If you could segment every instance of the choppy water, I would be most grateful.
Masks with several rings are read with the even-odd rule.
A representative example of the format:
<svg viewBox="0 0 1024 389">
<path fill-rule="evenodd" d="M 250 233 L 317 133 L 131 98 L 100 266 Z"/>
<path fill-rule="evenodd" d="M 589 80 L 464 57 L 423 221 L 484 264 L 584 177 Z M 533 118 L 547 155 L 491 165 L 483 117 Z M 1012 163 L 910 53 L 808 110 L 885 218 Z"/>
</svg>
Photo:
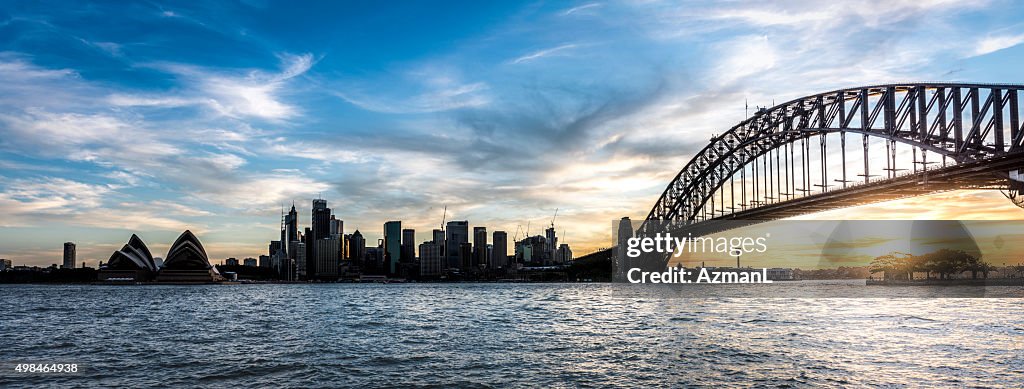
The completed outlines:
<svg viewBox="0 0 1024 389">
<path fill-rule="evenodd" d="M 663 298 L 634 285 L 588 284 L 445 284 L 369 285 L 332 284 L 328 285 L 94 286 L 0 285 L 3 302 L 0 318 L 0 359 L 84 364 L 81 375 L 44 377 L 0 372 L 0 386 L 79 386 L 368 387 L 434 384 L 465 387 L 518 386 L 594 387 L 663 385 L 848 386 L 974 386 L 1019 387 L 1024 383 L 1024 300 L 1017 298 L 983 299 L 787 299 Z"/>
</svg>

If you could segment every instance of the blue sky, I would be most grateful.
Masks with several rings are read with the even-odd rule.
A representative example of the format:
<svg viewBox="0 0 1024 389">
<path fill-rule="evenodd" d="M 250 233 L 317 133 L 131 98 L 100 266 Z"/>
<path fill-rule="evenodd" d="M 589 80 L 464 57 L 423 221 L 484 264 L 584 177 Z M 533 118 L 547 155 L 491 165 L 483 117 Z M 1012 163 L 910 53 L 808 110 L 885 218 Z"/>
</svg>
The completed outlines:
<svg viewBox="0 0 1024 389">
<path fill-rule="evenodd" d="M 611 220 L 624 216 L 642 217 L 673 176 L 711 136 L 744 119 L 744 101 L 761 106 L 829 89 L 885 82 L 935 80 L 1023 83 L 1024 6 L 1014 2 L 880 1 L 856 5 L 813 2 L 394 2 L 242 2 L 147 2 L 129 3 L 3 2 L 0 13 L 0 257 L 38 265 L 59 262 L 62 241 L 78 241 L 80 258 L 95 265 L 137 231 L 159 256 L 185 227 L 197 232 L 214 259 L 260 255 L 276 233 L 280 207 L 297 201 L 303 226 L 308 224 L 310 199 L 321 194 L 351 231 L 357 228 L 372 239 L 379 236 L 384 221 L 400 219 L 425 241 L 447 203 L 450 218 L 513 232 L 521 225 L 537 233 L 559 207 L 558 227 L 581 253 L 609 241 Z M 973 201 L 997 201 L 992 196 L 971 194 Z"/>
</svg>

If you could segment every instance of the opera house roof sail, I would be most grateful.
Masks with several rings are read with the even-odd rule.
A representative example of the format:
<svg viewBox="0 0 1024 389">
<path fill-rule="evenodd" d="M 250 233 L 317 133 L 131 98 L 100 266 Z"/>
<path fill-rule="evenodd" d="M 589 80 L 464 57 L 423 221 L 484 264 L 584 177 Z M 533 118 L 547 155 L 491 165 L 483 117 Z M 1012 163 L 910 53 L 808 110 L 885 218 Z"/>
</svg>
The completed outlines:
<svg viewBox="0 0 1024 389">
<path fill-rule="evenodd" d="M 164 261 L 164 269 L 191 270 L 204 270 L 212 268 L 209 262 L 206 252 L 202 245 L 196 237 L 191 231 L 185 230 L 172 245 Z"/>
<path fill-rule="evenodd" d="M 115 251 L 108 260 L 106 268 L 116 270 L 142 270 L 155 272 L 159 270 L 151 253 L 146 245 L 138 236 L 133 234 L 128 243 L 119 250 Z"/>
<path fill-rule="evenodd" d="M 161 267 L 155 259 L 148 248 L 137 235 L 133 235 L 126 245 L 112 254 L 106 265 L 101 268 L 99 276 L 100 281 L 135 282 L 145 282 L 152 281 L 174 283 L 204 283 L 220 281 L 222 278 L 216 268 L 211 266 L 206 252 L 199 240 L 191 231 L 185 230 L 173 243 Z"/>
</svg>

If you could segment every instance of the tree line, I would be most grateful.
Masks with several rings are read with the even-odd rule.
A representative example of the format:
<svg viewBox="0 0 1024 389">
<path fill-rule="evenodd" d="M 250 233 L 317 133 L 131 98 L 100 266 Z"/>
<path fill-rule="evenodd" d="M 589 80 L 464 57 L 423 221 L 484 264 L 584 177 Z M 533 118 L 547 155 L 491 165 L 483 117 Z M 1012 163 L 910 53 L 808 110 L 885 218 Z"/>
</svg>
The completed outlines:
<svg viewBox="0 0 1024 389">
<path fill-rule="evenodd" d="M 948 279 L 967 271 L 971 272 L 971 279 L 977 279 L 979 274 L 984 278 L 988 278 L 988 273 L 996 268 L 978 258 L 961 250 L 941 249 L 934 252 L 918 256 L 904 253 L 892 253 L 877 257 L 870 263 L 870 273 L 884 272 L 887 279 L 914 280 L 914 273 L 926 273 L 926 278 L 931 279 L 933 274 L 937 275 L 939 279 Z"/>
</svg>

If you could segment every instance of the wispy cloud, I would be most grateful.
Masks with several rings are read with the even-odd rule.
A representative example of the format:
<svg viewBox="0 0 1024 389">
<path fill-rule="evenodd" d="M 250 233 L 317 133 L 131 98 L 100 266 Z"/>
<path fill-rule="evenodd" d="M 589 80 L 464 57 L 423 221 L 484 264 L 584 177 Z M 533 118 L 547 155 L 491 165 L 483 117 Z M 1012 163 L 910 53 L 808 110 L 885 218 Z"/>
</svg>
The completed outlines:
<svg viewBox="0 0 1024 389">
<path fill-rule="evenodd" d="M 479 107 L 487 104 L 491 101 L 485 93 L 488 88 L 486 83 L 476 83 L 456 85 L 448 88 L 433 90 L 415 96 L 404 98 L 388 99 L 370 95 L 357 96 L 353 91 L 349 93 L 337 91 L 333 93 L 340 98 L 363 109 L 377 112 L 401 114 L 438 112 L 471 107 Z"/>
<path fill-rule="evenodd" d="M 577 44 L 567 44 L 528 53 L 511 61 L 514 64 L 519 64 L 532 61 L 537 59 L 554 55 L 580 46 Z"/>
<path fill-rule="evenodd" d="M 287 82 L 304 74 L 311 69 L 315 62 L 311 54 L 297 55 L 284 54 L 280 56 L 282 64 L 280 72 L 270 73 L 259 70 L 249 70 L 245 71 L 202 68 L 197 66 L 169 63 L 153 64 L 155 68 L 167 71 L 184 79 L 191 88 L 182 94 L 136 95 L 117 94 L 110 96 L 109 100 L 112 104 L 124 106 L 175 107 L 196 104 L 203 104 L 221 115 L 237 118 L 253 118 L 273 120 L 281 120 L 293 118 L 301 113 L 299 108 L 284 101 L 282 96 L 287 94 L 286 87 Z"/>
<path fill-rule="evenodd" d="M 562 15 L 566 16 L 586 10 L 596 8 L 602 5 L 599 3 L 588 3 L 582 5 L 570 8 L 562 12 Z"/>
<path fill-rule="evenodd" d="M 404 114 L 439 112 L 486 106 L 491 102 L 490 87 L 486 82 L 468 80 L 457 70 L 446 64 L 426 63 L 406 69 L 384 73 L 379 80 L 359 80 L 334 83 L 330 93 L 339 98 L 362 109 L 381 113 Z"/>
<path fill-rule="evenodd" d="M 1016 46 L 1024 42 L 1024 34 L 1018 34 L 1014 35 L 1006 35 L 986 36 L 975 43 L 975 49 L 971 54 L 971 56 L 979 56 L 988 54 Z"/>
</svg>

